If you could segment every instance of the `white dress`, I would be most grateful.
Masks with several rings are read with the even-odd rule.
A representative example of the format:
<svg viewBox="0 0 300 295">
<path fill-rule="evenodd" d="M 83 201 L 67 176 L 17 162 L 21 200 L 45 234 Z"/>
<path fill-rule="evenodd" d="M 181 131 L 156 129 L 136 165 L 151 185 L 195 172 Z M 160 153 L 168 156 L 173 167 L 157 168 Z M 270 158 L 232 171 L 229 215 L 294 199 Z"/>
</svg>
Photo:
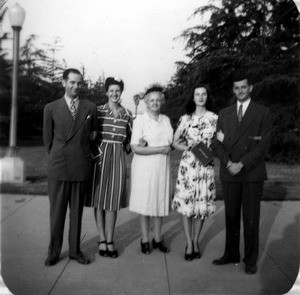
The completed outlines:
<svg viewBox="0 0 300 295">
<path fill-rule="evenodd" d="M 159 154 L 151 155 L 142 155 L 134 154 L 131 169 L 131 188 L 129 210 L 146 216 L 158 216 L 162 217 L 168 215 L 170 208 L 171 186 L 170 163 L 170 155 Z M 167 116 L 160 114 L 158 121 L 153 120 L 146 111 L 142 116 L 138 117 L 134 120 L 131 141 L 131 145 L 138 145 L 141 138 L 148 142 L 148 146 L 153 147 L 171 145 L 173 138 L 173 130 L 169 119 Z"/>
</svg>

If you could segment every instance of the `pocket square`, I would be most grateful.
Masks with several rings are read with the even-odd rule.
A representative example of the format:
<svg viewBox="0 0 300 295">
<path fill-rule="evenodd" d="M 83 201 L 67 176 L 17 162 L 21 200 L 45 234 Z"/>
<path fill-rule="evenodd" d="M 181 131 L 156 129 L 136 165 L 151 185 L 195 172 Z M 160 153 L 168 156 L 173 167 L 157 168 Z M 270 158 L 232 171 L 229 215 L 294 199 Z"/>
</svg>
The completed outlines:
<svg viewBox="0 0 300 295">
<path fill-rule="evenodd" d="M 247 138 L 251 139 L 256 140 L 258 141 L 262 139 L 262 136 L 250 136 Z"/>
</svg>

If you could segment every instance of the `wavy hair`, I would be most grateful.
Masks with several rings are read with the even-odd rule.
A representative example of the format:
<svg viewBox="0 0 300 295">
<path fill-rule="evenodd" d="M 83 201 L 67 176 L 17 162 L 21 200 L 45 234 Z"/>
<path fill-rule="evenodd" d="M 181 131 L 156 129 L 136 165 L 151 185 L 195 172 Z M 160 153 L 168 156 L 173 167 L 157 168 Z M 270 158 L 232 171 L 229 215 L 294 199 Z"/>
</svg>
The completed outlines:
<svg viewBox="0 0 300 295">
<path fill-rule="evenodd" d="M 193 91 L 192 94 L 189 99 L 187 103 L 185 109 L 186 107 L 186 113 L 190 115 L 195 111 L 196 107 L 194 100 L 194 93 L 197 88 L 205 88 L 207 92 L 207 101 L 205 106 L 207 110 L 211 110 L 212 108 L 212 100 L 210 92 L 209 85 L 208 84 L 200 83 L 193 87 Z"/>
</svg>

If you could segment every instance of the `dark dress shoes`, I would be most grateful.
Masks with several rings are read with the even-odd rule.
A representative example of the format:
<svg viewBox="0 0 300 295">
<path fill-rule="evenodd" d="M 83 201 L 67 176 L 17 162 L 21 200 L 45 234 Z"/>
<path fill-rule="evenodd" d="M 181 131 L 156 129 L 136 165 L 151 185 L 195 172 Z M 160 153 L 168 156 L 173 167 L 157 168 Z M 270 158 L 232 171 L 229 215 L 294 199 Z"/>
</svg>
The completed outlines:
<svg viewBox="0 0 300 295">
<path fill-rule="evenodd" d="M 111 258 L 117 258 L 118 256 L 118 252 L 115 248 L 114 250 L 109 250 L 107 247 L 107 256 Z M 114 243 L 115 242 L 107 242 L 107 245 L 112 245 L 113 247 Z"/>
<path fill-rule="evenodd" d="M 45 265 L 48 266 L 52 266 L 56 264 L 57 264 L 57 263 L 59 259 L 59 257 L 57 256 L 48 256 L 46 260 L 45 261 Z"/>
<path fill-rule="evenodd" d="M 83 255 L 84 254 L 80 252 L 77 256 L 77 257 L 70 256 L 69 258 L 75 260 L 77 260 L 78 263 L 83 264 L 85 265 L 90 264 L 90 260 Z"/>
<path fill-rule="evenodd" d="M 256 265 L 252 266 L 246 265 L 245 269 L 245 273 L 248 274 L 255 274 L 257 271 L 257 267 Z"/>
<path fill-rule="evenodd" d="M 147 242 L 143 243 L 141 239 L 141 249 L 142 253 L 146 254 L 150 254 L 150 246 L 149 242 Z"/>
<path fill-rule="evenodd" d="M 193 253 L 193 258 L 196 259 L 200 259 L 201 257 L 201 255 L 200 250 L 197 251 L 199 252 L 195 251 Z M 197 248 L 199 249 L 199 246 L 197 242 Z M 195 250 L 195 247 L 194 248 Z"/>
<path fill-rule="evenodd" d="M 164 246 L 162 241 L 158 242 L 155 241 L 155 239 L 153 239 L 152 242 L 153 249 L 157 249 L 158 248 L 161 252 L 165 253 L 169 253 L 171 251 L 166 247 Z"/>
<path fill-rule="evenodd" d="M 199 252 L 194 252 L 193 254 L 193 258 L 196 259 L 200 259 L 201 257 L 201 253 Z"/>
<path fill-rule="evenodd" d="M 222 256 L 221 258 L 214 260 L 213 259 L 213 264 L 218 265 L 223 265 L 231 263 L 235 263 L 235 264 L 240 262 L 240 259 L 238 258 L 233 258 L 226 256 Z"/>
<path fill-rule="evenodd" d="M 185 249 L 185 253 L 184 257 L 186 261 L 192 261 L 194 258 L 194 252 L 192 247 L 192 252 L 191 253 L 187 253 L 187 247 L 188 249 L 187 245 Z"/>
<path fill-rule="evenodd" d="M 99 247 L 99 255 L 103 257 L 107 257 L 108 256 L 107 249 L 108 248 L 104 249 L 100 249 L 100 245 Z M 105 248 L 106 246 L 107 241 L 105 239 L 103 242 L 102 240 L 99 244 L 99 245 L 104 244 L 105 244 Z"/>
</svg>

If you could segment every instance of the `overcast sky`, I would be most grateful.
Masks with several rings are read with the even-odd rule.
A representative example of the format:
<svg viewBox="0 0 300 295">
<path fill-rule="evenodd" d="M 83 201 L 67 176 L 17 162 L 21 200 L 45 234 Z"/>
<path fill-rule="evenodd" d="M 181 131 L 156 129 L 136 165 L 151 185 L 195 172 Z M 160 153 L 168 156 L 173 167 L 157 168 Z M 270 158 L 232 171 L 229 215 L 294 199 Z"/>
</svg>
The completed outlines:
<svg viewBox="0 0 300 295">
<path fill-rule="evenodd" d="M 210 0 L 115 0 L 109 1 L 105 0 L 8 0 L 5 6 L 10 7 L 17 2 L 25 9 L 26 13 L 25 21 L 21 33 L 21 46 L 32 33 L 39 36 L 39 44 L 46 43 L 52 43 L 56 37 L 60 38 L 62 47 L 56 56 L 61 61 L 65 59 L 68 67 L 82 68 L 83 65 L 86 70 L 86 77 L 90 77 L 94 81 L 103 74 L 107 76 L 118 76 L 124 80 L 125 88 L 122 98 L 123 104 L 132 110 L 134 109 L 132 98 L 134 94 L 141 92 L 150 84 L 157 82 L 166 85 L 177 70 L 175 62 L 181 60 L 188 61 L 184 49 L 185 44 L 184 40 L 173 40 L 185 29 L 193 26 L 202 22 L 201 18 L 193 19 L 188 19 L 197 7 L 208 4 Z M 2 32 L 12 32 L 6 12 L 2 26 Z M 11 39 L 3 45 L 8 50 L 12 51 L 12 43 Z"/>
<path fill-rule="evenodd" d="M 60 37 L 62 47 L 57 56 L 61 62 L 64 57 L 68 67 L 85 68 L 87 77 L 89 77 L 94 81 L 104 73 L 105 76 L 119 76 L 124 80 L 125 88 L 122 98 L 123 103 L 133 110 L 132 98 L 134 94 L 141 92 L 150 84 L 157 82 L 166 85 L 176 71 L 175 61 L 187 60 L 184 50 L 185 42 L 181 40 L 173 40 L 185 29 L 193 26 L 200 21 L 195 19 L 188 20 L 195 9 L 208 3 L 208 0 L 115 0 L 111 1 L 97 0 L 9 0 L 5 5 L 10 8 L 17 2 L 25 9 L 26 15 L 21 34 L 21 46 L 31 33 L 38 35 L 40 44 L 45 43 L 53 43 L 55 37 Z M 11 32 L 8 16 L 6 12 L 1 31 Z M 5 42 L 4 47 L 11 50 L 12 42 Z"/>
</svg>

